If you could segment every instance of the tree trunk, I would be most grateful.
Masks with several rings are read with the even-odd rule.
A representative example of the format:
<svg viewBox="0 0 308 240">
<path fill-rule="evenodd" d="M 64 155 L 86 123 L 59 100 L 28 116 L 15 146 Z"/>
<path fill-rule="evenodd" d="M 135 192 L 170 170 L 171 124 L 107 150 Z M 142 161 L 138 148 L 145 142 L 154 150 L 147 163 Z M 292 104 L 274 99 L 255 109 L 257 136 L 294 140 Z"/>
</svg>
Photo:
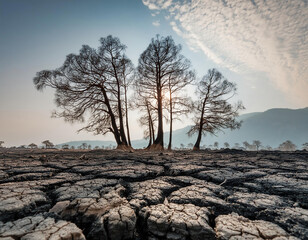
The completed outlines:
<svg viewBox="0 0 308 240">
<path fill-rule="evenodd" d="M 156 150 L 163 149 L 164 149 L 163 128 L 163 121 L 162 104 L 162 90 L 159 85 L 157 88 L 158 104 L 158 127 L 157 136 L 153 144 L 153 145 L 157 145 L 152 147 Z"/>
<path fill-rule="evenodd" d="M 120 93 L 118 93 L 118 106 L 119 116 L 120 130 L 120 134 L 122 142 L 124 145 L 128 145 L 127 142 L 127 141 L 124 128 L 123 116 L 122 111 L 120 96 Z"/>
<path fill-rule="evenodd" d="M 170 108 L 170 126 L 169 139 L 168 150 L 171 150 L 172 144 L 172 133 L 173 117 L 173 112 L 172 101 L 171 90 L 169 90 L 170 92 L 170 106 L 169 104 Z"/>
<path fill-rule="evenodd" d="M 205 106 L 207 100 L 207 96 L 206 96 L 203 102 L 202 107 L 201 116 L 199 126 L 198 136 L 195 144 L 193 148 L 193 150 L 200 150 L 200 146 L 202 135 L 203 126 L 204 122 L 203 120 L 204 116 Z"/>
<path fill-rule="evenodd" d="M 102 87 L 101 89 L 104 97 L 106 106 L 107 106 L 111 121 L 111 125 L 112 125 L 113 132 L 116 142 L 118 146 L 122 144 L 122 142 L 119 134 L 118 129 L 116 122 L 115 117 L 110 106 L 109 99 L 106 92 L 104 88 Z"/>
<path fill-rule="evenodd" d="M 150 148 L 151 144 L 152 146 L 152 137 L 154 134 L 152 130 L 152 122 L 151 115 L 148 103 L 147 101 L 146 105 L 147 103 L 146 107 L 147 106 L 148 119 L 149 129 L 149 142 L 147 147 L 146 147 L 147 149 Z"/>
<path fill-rule="evenodd" d="M 117 82 L 117 96 L 119 120 L 120 130 L 119 128 L 120 133 L 121 141 L 123 145 L 128 145 L 127 142 L 127 141 L 124 128 L 123 115 L 122 111 L 121 94 L 121 86 L 120 81 L 117 74 L 116 66 L 115 66 L 113 62 L 112 65 L 114 70 L 115 78 Z"/>
<path fill-rule="evenodd" d="M 200 128 L 198 134 L 197 140 L 193 148 L 193 150 L 200 150 L 200 146 L 202 135 L 202 128 Z"/>
<path fill-rule="evenodd" d="M 129 146 L 133 146 L 131 144 L 130 135 L 129 128 L 128 117 L 128 113 L 127 98 L 127 88 L 125 85 L 125 104 L 126 118 L 126 122 L 127 134 L 128 142 Z"/>
<path fill-rule="evenodd" d="M 154 125 L 151 114 L 150 116 L 150 120 L 152 132 L 152 142 L 156 141 L 155 140 L 155 136 Z"/>
</svg>

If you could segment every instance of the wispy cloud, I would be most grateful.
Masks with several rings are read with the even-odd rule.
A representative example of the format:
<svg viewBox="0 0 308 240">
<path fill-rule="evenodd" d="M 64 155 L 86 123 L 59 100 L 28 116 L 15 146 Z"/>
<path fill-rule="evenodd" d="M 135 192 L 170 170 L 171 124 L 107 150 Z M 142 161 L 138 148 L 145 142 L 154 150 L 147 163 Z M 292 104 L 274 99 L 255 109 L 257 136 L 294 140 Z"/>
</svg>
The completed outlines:
<svg viewBox="0 0 308 240">
<path fill-rule="evenodd" d="M 152 22 L 153 25 L 157 27 L 161 25 L 160 24 L 159 20 Z"/>
<path fill-rule="evenodd" d="M 142 0 L 149 9 L 157 11 L 163 11 L 174 31 L 185 39 L 193 50 L 201 50 L 217 64 L 239 73 L 266 73 L 268 77 L 276 86 L 299 102 L 308 103 L 308 6 L 307 0 L 295 0 L 289 1 L 273 0 L 269 1 L 259 0 L 192 0 L 188 1 L 176 0 Z"/>
</svg>

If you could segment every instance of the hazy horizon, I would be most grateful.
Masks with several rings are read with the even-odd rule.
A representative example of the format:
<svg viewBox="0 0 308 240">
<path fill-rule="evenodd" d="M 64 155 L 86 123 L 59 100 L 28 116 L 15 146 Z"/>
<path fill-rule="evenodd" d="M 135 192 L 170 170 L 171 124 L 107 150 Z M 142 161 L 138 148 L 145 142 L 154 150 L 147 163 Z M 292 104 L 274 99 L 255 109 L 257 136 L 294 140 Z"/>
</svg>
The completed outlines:
<svg viewBox="0 0 308 240">
<path fill-rule="evenodd" d="M 75 133 L 83 124 L 72 125 L 61 119 L 50 118 L 52 112 L 55 108 L 53 91 L 48 89 L 42 93 L 37 91 L 32 83 L 36 72 L 46 69 L 54 69 L 62 65 L 66 55 L 78 52 L 83 44 L 96 48 L 99 44 L 99 38 L 111 35 L 118 37 L 127 47 L 126 54 L 137 67 L 139 56 L 146 48 L 155 35 L 172 36 L 176 44 L 182 44 L 183 55 L 189 59 L 199 78 L 203 76 L 209 68 L 216 68 L 231 81 L 237 83 L 238 88 L 236 100 L 242 100 L 246 109 L 240 113 L 262 112 L 272 108 L 300 109 L 308 106 L 308 40 L 308 3 L 304 0 L 284 1 L 275 0 L 270 2 L 242 0 L 230 1 L 205 1 L 151 0 L 127 1 L 123 0 L 107 1 L 102 0 L 76 1 L 57 0 L 51 1 L 29 0 L 24 1 L 14 0 L 0 0 L 0 25 L 1 31 L 0 46 L 0 140 L 6 141 L 4 146 L 18 146 L 34 142 L 38 144 L 47 139 L 55 143 L 66 142 L 72 140 L 113 140 L 113 136 L 94 136 L 90 133 Z M 144 133 L 136 121 L 138 112 L 130 112 L 131 139 L 141 139 Z M 190 124 L 190 119 L 175 123 L 174 130 Z M 166 124 L 163 131 L 169 131 Z M 194 95 L 191 88 L 189 94 Z"/>
</svg>

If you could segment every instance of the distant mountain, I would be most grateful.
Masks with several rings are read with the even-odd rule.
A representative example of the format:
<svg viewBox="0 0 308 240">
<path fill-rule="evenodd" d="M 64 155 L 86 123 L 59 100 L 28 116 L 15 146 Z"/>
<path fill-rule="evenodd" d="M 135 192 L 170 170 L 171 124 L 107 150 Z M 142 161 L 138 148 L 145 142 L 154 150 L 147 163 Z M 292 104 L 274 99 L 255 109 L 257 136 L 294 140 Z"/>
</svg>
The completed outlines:
<svg viewBox="0 0 308 240">
<path fill-rule="evenodd" d="M 208 135 L 203 138 L 201 145 L 206 144 L 207 147 L 217 141 L 220 147 L 223 147 L 224 142 L 228 142 L 232 147 L 236 143 L 242 144 L 245 140 L 252 144 L 252 140 L 260 140 L 263 146 L 278 147 L 283 141 L 290 140 L 300 148 L 303 143 L 308 142 L 308 108 L 294 110 L 290 109 L 271 109 L 264 112 L 257 112 L 240 115 L 238 119 L 244 122 L 239 130 L 225 130 L 224 132 L 220 132 L 215 136 Z M 191 143 L 194 144 L 197 137 L 197 133 L 190 137 L 187 134 L 191 126 L 187 126 L 183 128 L 173 131 L 173 147 L 181 147 L 181 143 L 185 146 Z M 77 147 L 84 143 L 91 144 L 92 147 L 99 146 L 115 146 L 115 142 L 111 141 L 75 141 L 67 143 L 68 145 Z M 141 139 L 139 140 L 133 140 L 132 144 L 134 148 L 142 148 L 147 146 L 147 140 Z M 167 145 L 169 138 L 169 132 L 164 133 L 164 141 Z"/>
<path fill-rule="evenodd" d="M 204 137 L 203 138 L 202 144 L 210 145 L 217 141 L 222 148 L 224 142 L 228 142 L 232 146 L 236 143 L 242 144 L 245 140 L 252 144 L 252 140 L 260 140 L 263 146 L 278 147 L 283 141 L 290 140 L 300 148 L 303 143 L 308 142 L 308 108 L 294 110 L 290 109 L 271 109 L 264 112 L 250 113 L 239 116 L 239 120 L 243 121 L 241 128 L 238 130 L 226 130 L 217 134 L 217 137 L 209 135 Z M 174 146 L 176 146 L 182 141 L 184 145 L 190 142 L 194 143 L 197 136 L 196 134 L 190 138 L 184 136 L 184 133 L 188 131 L 190 127 L 188 126 L 184 128 L 174 131 Z"/>
</svg>

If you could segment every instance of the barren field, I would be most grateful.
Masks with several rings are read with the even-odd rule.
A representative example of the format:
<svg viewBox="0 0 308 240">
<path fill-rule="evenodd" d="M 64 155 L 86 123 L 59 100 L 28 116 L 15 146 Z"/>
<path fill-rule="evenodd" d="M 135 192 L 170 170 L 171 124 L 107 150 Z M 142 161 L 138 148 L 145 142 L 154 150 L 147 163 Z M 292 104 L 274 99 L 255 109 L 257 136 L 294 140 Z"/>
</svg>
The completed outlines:
<svg viewBox="0 0 308 240">
<path fill-rule="evenodd" d="M 281 152 L 247 152 L 237 151 L 195 152 L 185 151 L 163 152 L 164 153 L 137 151 L 133 153 L 117 151 L 78 151 L 34 150 L 14 151 L 2 149 L 0 153 L 0 240 L 31 239 L 104 239 L 108 240 L 139 239 L 201 240 L 208 239 L 308 239 L 308 153 L 304 152 L 285 153 Z"/>
</svg>

